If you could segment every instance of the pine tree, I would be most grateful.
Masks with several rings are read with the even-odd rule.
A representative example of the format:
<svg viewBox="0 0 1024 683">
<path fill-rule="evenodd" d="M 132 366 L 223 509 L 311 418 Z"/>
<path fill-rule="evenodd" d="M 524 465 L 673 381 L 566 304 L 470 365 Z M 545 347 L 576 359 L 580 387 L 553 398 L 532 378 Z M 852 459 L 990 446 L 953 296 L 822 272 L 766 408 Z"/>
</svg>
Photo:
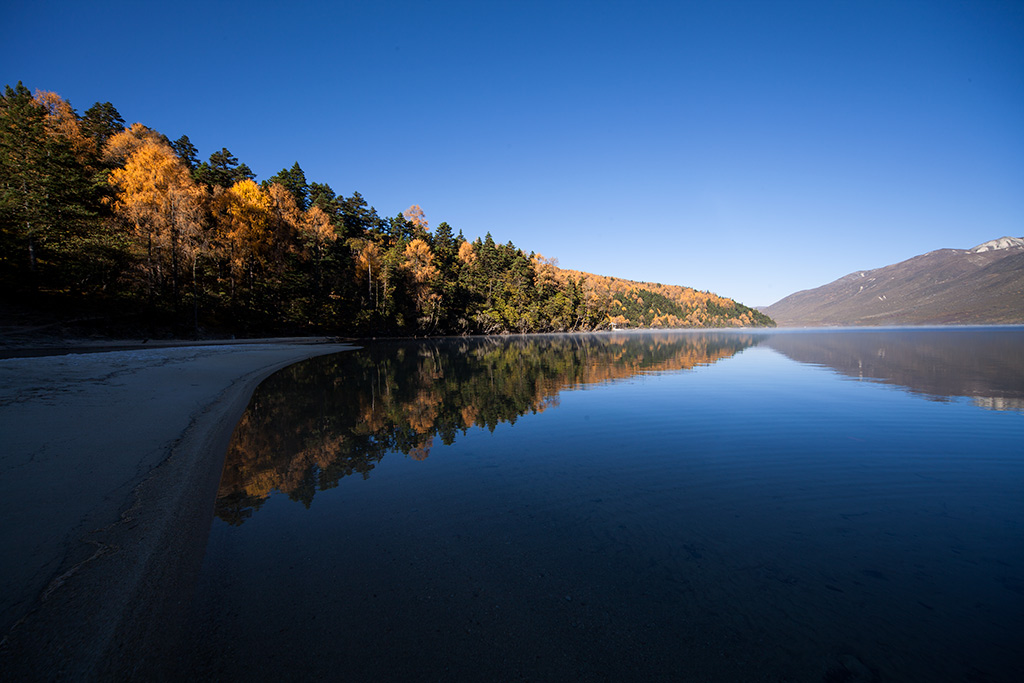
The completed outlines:
<svg viewBox="0 0 1024 683">
<path fill-rule="evenodd" d="M 68 140 L 58 132 L 48 130 L 46 109 L 40 105 L 20 81 L 14 89 L 7 85 L 0 101 L 0 248 L 0 266 L 5 278 L 16 278 L 16 285 L 36 289 L 42 284 L 43 270 L 52 255 L 65 249 L 82 220 L 92 215 L 89 207 L 91 187 L 86 169 L 75 156 Z"/>
<path fill-rule="evenodd" d="M 253 180 L 255 176 L 246 164 L 239 164 L 237 157 L 233 156 L 227 148 L 222 148 L 221 150 L 210 155 L 209 160 L 198 165 L 193 173 L 195 180 L 213 186 L 217 186 L 227 189 L 232 187 L 237 183 L 243 180 Z"/>
<path fill-rule="evenodd" d="M 125 121 L 115 107 L 109 102 L 102 103 L 98 102 L 85 111 L 81 121 L 82 132 L 96 141 L 97 149 L 102 149 L 109 138 L 125 128 Z"/>
<path fill-rule="evenodd" d="M 291 193 L 298 208 L 303 211 L 309 207 L 309 186 L 306 180 L 305 175 L 298 163 L 296 161 L 290 169 L 283 169 L 264 183 L 267 185 L 274 183 L 278 183 Z"/>
<path fill-rule="evenodd" d="M 192 143 L 187 135 L 182 135 L 179 139 L 170 143 L 171 147 L 182 162 L 183 162 L 190 172 L 194 172 L 199 163 L 197 158 L 198 150 Z"/>
</svg>

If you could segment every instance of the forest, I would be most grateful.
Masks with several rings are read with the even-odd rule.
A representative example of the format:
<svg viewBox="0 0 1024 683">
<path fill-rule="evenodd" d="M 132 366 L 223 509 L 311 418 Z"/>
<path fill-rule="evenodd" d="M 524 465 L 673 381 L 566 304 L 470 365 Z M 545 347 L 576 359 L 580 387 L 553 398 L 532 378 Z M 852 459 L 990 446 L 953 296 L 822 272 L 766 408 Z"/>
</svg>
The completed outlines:
<svg viewBox="0 0 1024 683">
<path fill-rule="evenodd" d="M 774 326 L 770 318 L 730 299 L 686 287 L 629 281 L 559 268 L 556 261 L 494 240 L 489 232 L 471 241 L 444 221 L 432 227 L 417 204 L 392 217 L 382 217 L 358 192 L 342 197 L 327 184 L 308 180 L 298 162 L 261 181 L 225 147 L 202 160 L 186 134 L 174 141 L 138 122 L 128 126 L 111 102 L 97 103 L 80 114 L 55 92 L 31 91 L 20 82 L 0 96 L 0 289 L 5 307 L 50 312 L 68 325 L 79 323 L 107 334 L 190 337 L 296 334 L 412 336 L 579 331 L 634 327 L 699 327 Z"/>
</svg>

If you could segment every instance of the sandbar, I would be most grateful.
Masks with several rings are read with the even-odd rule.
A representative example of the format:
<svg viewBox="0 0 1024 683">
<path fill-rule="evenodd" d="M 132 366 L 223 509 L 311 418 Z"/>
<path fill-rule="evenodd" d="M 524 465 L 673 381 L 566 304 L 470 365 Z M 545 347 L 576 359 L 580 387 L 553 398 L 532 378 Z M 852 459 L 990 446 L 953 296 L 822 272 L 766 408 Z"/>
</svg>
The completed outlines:
<svg viewBox="0 0 1024 683">
<path fill-rule="evenodd" d="M 358 347 L 329 340 L 268 340 L 256 342 L 132 348 L 60 355 L 0 358 L 0 541 L 4 550 L 0 569 L 0 669 L 8 680 L 159 679 L 176 643 L 205 547 L 219 477 L 229 439 L 256 386 L 276 370 L 313 356 L 350 350 Z"/>
</svg>

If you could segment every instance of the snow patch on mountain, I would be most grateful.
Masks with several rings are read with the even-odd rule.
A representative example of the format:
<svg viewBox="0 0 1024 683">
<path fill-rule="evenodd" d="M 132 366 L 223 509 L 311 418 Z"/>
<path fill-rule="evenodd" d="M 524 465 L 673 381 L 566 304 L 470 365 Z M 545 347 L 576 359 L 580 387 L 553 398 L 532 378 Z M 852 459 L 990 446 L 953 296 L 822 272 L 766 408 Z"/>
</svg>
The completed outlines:
<svg viewBox="0 0 1024 683">
<path fill-rule="evenodd" d="M 1000 238 L 983 243 L 969 250 L 972 253 L 976 253 L 1020 247 L 1024 247 L 1024 238 L 1018 238 L 1005 236 Z"/>
</svg>

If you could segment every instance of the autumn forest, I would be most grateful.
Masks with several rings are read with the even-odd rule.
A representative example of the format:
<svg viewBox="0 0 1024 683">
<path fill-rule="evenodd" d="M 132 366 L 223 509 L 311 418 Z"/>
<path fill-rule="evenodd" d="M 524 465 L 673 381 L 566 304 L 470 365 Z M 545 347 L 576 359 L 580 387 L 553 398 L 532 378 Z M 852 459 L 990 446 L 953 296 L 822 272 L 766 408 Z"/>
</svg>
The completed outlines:
<svg viewBox="0 0 1024 683">
<path fill-rule="evenodd" d="M 561 269 L 554 260 L 494 240 L 490 234 L 470 240 L 443 221 L 432 227 L 417 204 L 392 217 L 381 217 L 357 191 L 345 198 L 327 184 L 308 180 L 298 162 L 262 182 L 225 147 L 202 160 L 187 135 L 174 141 L 138 122 L 128 127 L 111 102 L 97 103 L 80 114 L 55 92 L 31 91 L 20 83 L 6 87 L 0 102 L 0 285 L 5 303 L 52 309 L 89 318 L 111 333 L 134 331 L 176 336 L 289 334 L 424 335 L 597 330 L 618 327 L 717 327 L 774 325 L 769 317 L 727 298 L 681 286 L 641 283 Z"/>
</svg>

